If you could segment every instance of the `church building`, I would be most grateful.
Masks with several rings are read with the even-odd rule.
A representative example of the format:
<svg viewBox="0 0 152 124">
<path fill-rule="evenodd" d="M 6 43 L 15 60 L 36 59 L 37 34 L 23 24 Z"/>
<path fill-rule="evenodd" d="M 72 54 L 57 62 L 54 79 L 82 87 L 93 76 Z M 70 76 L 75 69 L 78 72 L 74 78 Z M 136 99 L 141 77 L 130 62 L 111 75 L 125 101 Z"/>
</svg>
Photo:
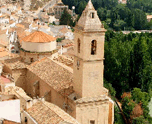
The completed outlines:
<svg viewBox="0 0 152 124">
<path fill-rule="evenodd" d="M 29 65 L 22 67 L 16 69 L 16 66 L 18 66 L 19 61 L 13 70 L 18 69 L 18 71 L 16 71 L 18 86 L 22 86 L 23 90 L 32 98 L 44 98 L 48 102 L 52 104 L 56 105 L 78 121 L 81 124 L 114 124 L 114 103 L 108 95 L 108 90 L 103 86 L 104 58 L 104 49 L 105 33 L 106 31 L 97 14 L 97 12 L 94 8 L 91 0 L 89 1 L 78 22 L 75 27 L 74 52 L 74 58 L 73 67 L 70 67 L 63 63 L 59 62 L 54 59 L 46 57 L 37 60 L 33 62 Z M 55 39 L 51 40 L 51 38 L 43 34 L 40 38 L 35 37 L 38 35 L 43 33 L 41 32 L 36 32 L 22 39 L 22 49 L 24 49 L 24 54 L 22 54 L 22 58 L 29 61 L 34 61 L 27 57 L 28 50 L 29 51 L 43 52 L 42 45 L 45 46 L 53 45 Z M 13 73 L 10 68 L 12 63 L 4 63 L 4 72 Z M 43 36 L 47 37 L 49 42 L 37 42 L 38 39 L 43 39 Z M 34 40 L 30 40 L 35 36 Z M 35 48 L 36 44 L 39 47 Z M 62 61 L 67 61 L 62 58 Z M 53 51 L 50 48 L 49 51 Z M 37 59 L 38 55 L 35 55 Z M 25 79 L 23 83 L 23 78 Z M 25 85 L 18 84 L 20 83 Z M 28 53 L 32 54 L 31 52 Z"/>
</svg>

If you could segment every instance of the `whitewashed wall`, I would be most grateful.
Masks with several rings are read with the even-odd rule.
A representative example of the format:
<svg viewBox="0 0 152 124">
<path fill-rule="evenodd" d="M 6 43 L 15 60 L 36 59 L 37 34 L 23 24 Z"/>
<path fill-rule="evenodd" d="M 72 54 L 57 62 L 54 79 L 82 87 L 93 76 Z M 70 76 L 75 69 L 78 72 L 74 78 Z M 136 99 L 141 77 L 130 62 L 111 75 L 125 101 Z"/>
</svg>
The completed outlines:
<svg viewBox="0 0 152 124">
<path fill-rule="evenodd" d="M 11 100 L 7 101 L 4 101 L 0 102 L 0 118 L 6 119 L 12 121 L 19 123 L 21 122 L 20 115 L 20 100 Z"/>
</svg>

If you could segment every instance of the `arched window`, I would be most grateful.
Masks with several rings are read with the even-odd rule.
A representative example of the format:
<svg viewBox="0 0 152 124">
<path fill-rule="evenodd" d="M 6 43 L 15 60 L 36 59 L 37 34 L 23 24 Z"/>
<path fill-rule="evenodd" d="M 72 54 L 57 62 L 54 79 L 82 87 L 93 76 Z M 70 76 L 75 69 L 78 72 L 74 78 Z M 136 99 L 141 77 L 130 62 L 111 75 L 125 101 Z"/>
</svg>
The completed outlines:
<svg viewBox="0 0 152 124">
<path fill-rule="evenodd" d="M 80 44 L 80 39 L 78 39 L 78 53 L 80 53 L 80 48 L 81 42 Z"/>
<path fill-rule="evenodd" d="M 96 53 L 97 45 L 97 41 L 95 40 L 94 39 L 91 43 L 91 55 L 95 55 Z"/>
</svg>

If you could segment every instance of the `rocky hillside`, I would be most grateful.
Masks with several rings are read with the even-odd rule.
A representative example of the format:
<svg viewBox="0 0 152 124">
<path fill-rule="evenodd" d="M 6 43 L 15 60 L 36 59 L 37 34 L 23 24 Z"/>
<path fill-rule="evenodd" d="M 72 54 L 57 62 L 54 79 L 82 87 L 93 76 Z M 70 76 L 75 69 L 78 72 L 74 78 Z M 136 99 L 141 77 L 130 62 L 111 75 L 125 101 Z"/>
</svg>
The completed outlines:
<svg viewBox="0 0 152 124">
<path fill-rule="evenodd" d="M 32 10 L 36 10 L 40 7 L 44 6 L 46 3 L 50 1 L 51 0 L 31 0 L 31 5 L 30 9 Z"/>
</svg>

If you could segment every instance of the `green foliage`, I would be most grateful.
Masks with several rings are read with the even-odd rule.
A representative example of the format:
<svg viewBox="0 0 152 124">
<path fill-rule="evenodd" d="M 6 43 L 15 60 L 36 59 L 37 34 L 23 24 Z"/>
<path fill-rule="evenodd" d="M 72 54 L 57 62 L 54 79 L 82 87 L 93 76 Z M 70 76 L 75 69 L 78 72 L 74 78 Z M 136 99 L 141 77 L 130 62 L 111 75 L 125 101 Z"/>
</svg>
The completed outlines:
<svg viewBox="0 0 152 124">
<path fill-rule="evenodd" d="M 152 13 L 152 1 L 148 0 L 127 0 L 127 5 L 122 4 L 118 4 L 118 0 L 92 0 L 94 6 L 97 11 L 99 17 L 101 21 L 104 21 L 107 29 L 110 27 L 111 28 L 117 31 L 120 30 L 128 29 L 129 30 L 135 30 L 152 29 L 152 23 L 149 23 L 147 22 L 146 13 Z M 76 8 L 76 10 L 75 10 L 77 14 L 81 15 L 82 12 L 86 6 L 88 0 L 63 0 L 63 3 L 68 4 L 70 8 L 73 6 L 77 7 Z M 105 20 L 109 19 L 112 21 L 109 23 Z"/>
<path fill-rule="evenodd" d="M 64 38 L 58 38 L 57 37 L 56 42 L 61 42 Z"/>
<path fill-rule="evenodd" d="M 87 4 L 86 1 L 85 2 L 84 0 L 80 2 L 78 9 L 78 13 L 81 15 L 82 12 L 85 8 Z"/>
<path fill-rule="evenodd" d="M 137 118 L 132 118 L 132 123 L 135 124 L 145 124 L 145 122 L 150 123 L 152 123 L 152 119 L 149 114 L 149 110 L 148 105 L 149 102 L 151 97 L 148 93 L 140 91 L 142 90 L 138 88 L 134 88 L 132 91 L 131 96 L 130 98 L 126 97 L 122 99 L 122 108 L 124 113 L 127 118 L 127 119 L 131 119 L 130 118 L 132 114 L 133 109 L 137 103 L 138 104 L 141 105 L 139 104 L 143 105 L 141 106 L 143 110 L 143 115 L 139 117 L 136 116 L 138 115 L 134 115 L 132 116 Z M 136 109 L 135 111 L 137 111 Z"/>
<path fill-rule="evenodd" d="M 152 35 L 149 33 L 134 34 L 132 33 L 125 35 L 121 33 L 115 33 L 112 31 L 108 30 L 106 33 L 105 42 L 105 69 L 104 76 L 106 81 L 110 83 L 114 87 L 116 91 L 120 91 L 115 96 L 120 97 L 122 93 L 126 91 L 127 92 L 131 91 L 134 87 L 140 88 L 142 92 L 143 91 L 150 93 L 152 89 L 152 60 Z"/>
<path fill-rule="evenodd" d="M 141 10 L 139 9 L 134 9 L 133 12 L 134 24 L 134 28 L 137 30 L 145 29 L 146 26 L 148 22 L 147 23 L 147 18 L 145 13 Z"/>
<path fill-rule="evenodd" d="M 134 118 L 132 124 L 149 124 L 148 120 L 146 119 L 142 116 Z"/>
<path fill-rule="evenodd" d="M 101 21 L 104 20 L 106 20 L 107 16 L 107 10 L 103 8 L 99 7 L 101 8 L 98 8 L 97 12 L 99 17 Z"/>
<path fill-rule="evenodd" d="M 114 124 L 125 124 L 122 116 L 118 107 L 115 105 L 114 108 Z"/>
<path fill-rule="evenodd" d="M 108 89 L 110 93 L 110 95 L 114 97 L 116 95 L 116 91 L 115 90 L 112 86 L 112 84 L 111 84 L 106 81 L 104 81 L 104 87 Z"/>
<path fill-rule="evenodd" d="M 68 12 L 67 10 L 64 10 L 62 15 L 60 19 L 60 25 L 66 25 L 73 26 L 74 23 L 73 22 L 72 17 Z"/>
<path fill-rule="evenodd" d="M 149 94 L 146 92 L 142 92 L 141 89 L 137 88 L 134 88 L 132 92 L 132 98 L 136 103 L 140 103 L 141 101 L 142 104 L 147 106 L 151 98 Z"/>
<path fill-rule="evenodd" d="M 122 102 L 122 106 L 123 112 L 126 118 L 129 119 L 130 119 L 130 116 L 132 112 L 134 107 L 135 107 L 135 102 L 131 99 L 127 97 L 126 97 L 124 98 L 123 98 Z"/>
<path fill-rule="evenodd" d="M 147 118 L 149 117 L 149 112 L 148 103 L 150 102 L 151 96 L 146 92 L 142 92 L 141 89 L 137 88 L 134 88 L 132 92 L 132 98 L 137 104 L 142 103 L 143 113 L 144 111 L 144 117 Z"/>
</svg>

